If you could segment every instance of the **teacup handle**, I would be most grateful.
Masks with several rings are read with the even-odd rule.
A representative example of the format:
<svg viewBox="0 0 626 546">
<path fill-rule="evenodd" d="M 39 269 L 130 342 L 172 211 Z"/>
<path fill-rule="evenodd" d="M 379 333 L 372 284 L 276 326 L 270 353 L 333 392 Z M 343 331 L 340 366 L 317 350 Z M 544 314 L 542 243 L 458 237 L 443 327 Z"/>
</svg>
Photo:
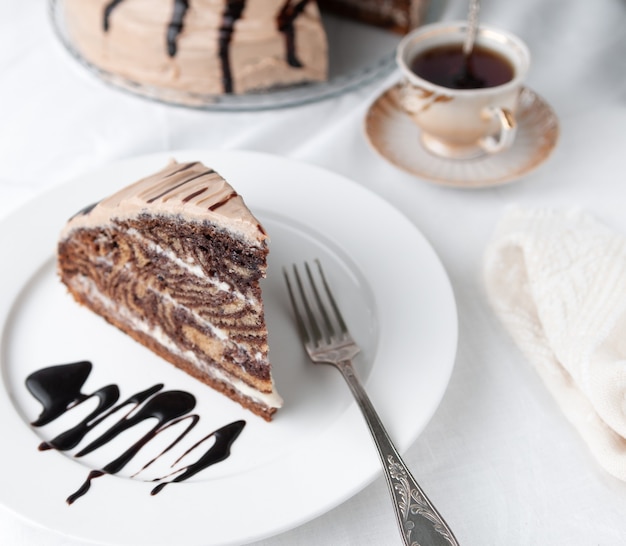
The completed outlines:
<svg viewBox="0 0 626 546">
<path fill-rule="evenodd" d="M 430 95 L 427 91 L 414 85 L 409 80 L 403 80 L 397 89 L 399 102 L 402 108 L 410 114 L 419 114 L 426 109 L 425 102 L 424 102 Z"/>
<path fill-rule="evenodd" d="M 514 141 L 517 130 L 517 124 L 511 111 L 507 108 L 493 107 L 486 107 L 483 111 L 483 116 L 490 118 L 496 118 L 500 126 L 500 130 L 498 135 L 481 138 L 479 142 L 480 146 L 488 153 L 496 153 L 504 150 L 510 147 Z"/>
</svg>

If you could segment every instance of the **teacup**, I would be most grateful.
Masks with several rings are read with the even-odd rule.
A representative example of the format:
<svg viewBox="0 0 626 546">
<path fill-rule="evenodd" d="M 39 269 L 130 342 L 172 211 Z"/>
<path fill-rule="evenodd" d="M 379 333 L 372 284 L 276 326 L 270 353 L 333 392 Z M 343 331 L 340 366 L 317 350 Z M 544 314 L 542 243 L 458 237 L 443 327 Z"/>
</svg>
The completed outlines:
<svg viewBox="0 0 626 546">
<path fill-rule="evenodd" d="M 464 159 L 500 152 L 510 147 L 514 143 L 517 127 L 516 115 L 520 92 L 530 64 L 530 55 L 527 47 L 519 38 L 505 31 L 486 25 L 479 25 L 474 47 L 508 65 L 510 73 L 504 82 L 496 80 L 494 85 L 474 88 L 456 88 L 431 81 L 425 77 L 434 79 L 432 74 L 419 76 L 415 71 L 417 62 L 426 57 L 432 56 L 431 62 L 436 62 L 436 56 L 441 48 L 455 49 L 460 53 L 467 31 L 467 22 L 442 22 L 423 26 L 406 35 L 397 46 L 396 60 L 403 76 L 399 91 L 399 99 L 402 107 L 420 128 L 422 145 L 433 154 L 447 158 Z M 475 76 L 485 84 L 491 84 L 489 74 L 479 74 L 479 68 L 475 68 Z"/>
</svg>

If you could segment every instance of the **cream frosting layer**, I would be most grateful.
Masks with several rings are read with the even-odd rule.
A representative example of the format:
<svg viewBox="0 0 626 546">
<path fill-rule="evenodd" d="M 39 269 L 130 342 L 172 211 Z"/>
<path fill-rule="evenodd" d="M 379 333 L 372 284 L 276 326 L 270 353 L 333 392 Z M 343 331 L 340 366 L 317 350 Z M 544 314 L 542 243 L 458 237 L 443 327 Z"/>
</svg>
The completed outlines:
<svg viewBox="0 0 626 546">
<path fill-rule="evenodd" d="M 99 202 L 93 207 L 75 215 L 66 225 L 61 234 L 62 240 L 74 229 L 109 225 L 112 221 L 136 217 L 144 211 L 152 215 L 180 216 L 190 221 L 215 223 L 228 229 L 252 245 L 260 246 L 266 243 L 267 236 L 260 223 L 247 207 L 243 199 L 227 181 L 218 173 L 199 162 L 181 163 L 172 160 L 165 168 L 126 187 Z"/>
<path fill-rule="evenodd" d="M 316 2 L 312 0 L 169 0 L 63 0 L 65 22 L 70 39 L 81 55 L 95 66 L 138 83 L 199 94 L 243 93 L 311 81 L 325 81 L 328 72 L 327 43 Z"/>
</svg>

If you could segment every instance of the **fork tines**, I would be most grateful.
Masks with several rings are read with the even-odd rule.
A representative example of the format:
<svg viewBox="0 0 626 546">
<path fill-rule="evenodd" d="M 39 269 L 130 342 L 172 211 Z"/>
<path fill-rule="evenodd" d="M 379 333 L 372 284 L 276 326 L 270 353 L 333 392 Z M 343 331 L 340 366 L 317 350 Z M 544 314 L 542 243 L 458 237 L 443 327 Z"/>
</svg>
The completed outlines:
<svg viewBox="0 0 626 546">
<path fill-rule="evenodd" d="M 321 343 L 327 343 L 348 336 L 348 330 L 328 284 L 320 261 L 316 258 L 315 263 L 317 267 L 315 274 L 308 262 L 304 263 L 307 283 L 304 282 L 296 264 L 292 266 L 296 286 L 292 284 L 289 273 L 285 267 L 283 270 L 291 302 L 294 312 L 299 332 L 305 343 L 311 343 L 318 347 Z"/>
</svg>

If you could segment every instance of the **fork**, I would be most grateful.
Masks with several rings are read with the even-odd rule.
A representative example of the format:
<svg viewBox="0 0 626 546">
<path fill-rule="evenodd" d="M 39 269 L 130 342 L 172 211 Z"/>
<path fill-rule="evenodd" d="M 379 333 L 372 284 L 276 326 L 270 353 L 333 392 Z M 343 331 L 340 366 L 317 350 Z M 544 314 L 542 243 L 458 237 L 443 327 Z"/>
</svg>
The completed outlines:
<svg viewBox="0 0 626 546">
<path fill-rule="evenodd" d="M 308 263 L 304 264 L 308 286 L 307 290 L 297 266 L 293 265 L 292 280 L 287 268 L 282 268 L 298 331 L 310 359 L 315 363 L 325 363 L 333 365 L 342 373 L 363 414 L 374 440 L 381 460 L 385 478 L 393 503 L 394 510 L 404 546 L 459 546 L 455 536 L 418 484 L 399 454 L 383 425 L 355 371 L 352 360 L 361 350 L 351 336 L 328 284 L 320 261 L 316 259 L 318 283 Z"/>
</svg>

